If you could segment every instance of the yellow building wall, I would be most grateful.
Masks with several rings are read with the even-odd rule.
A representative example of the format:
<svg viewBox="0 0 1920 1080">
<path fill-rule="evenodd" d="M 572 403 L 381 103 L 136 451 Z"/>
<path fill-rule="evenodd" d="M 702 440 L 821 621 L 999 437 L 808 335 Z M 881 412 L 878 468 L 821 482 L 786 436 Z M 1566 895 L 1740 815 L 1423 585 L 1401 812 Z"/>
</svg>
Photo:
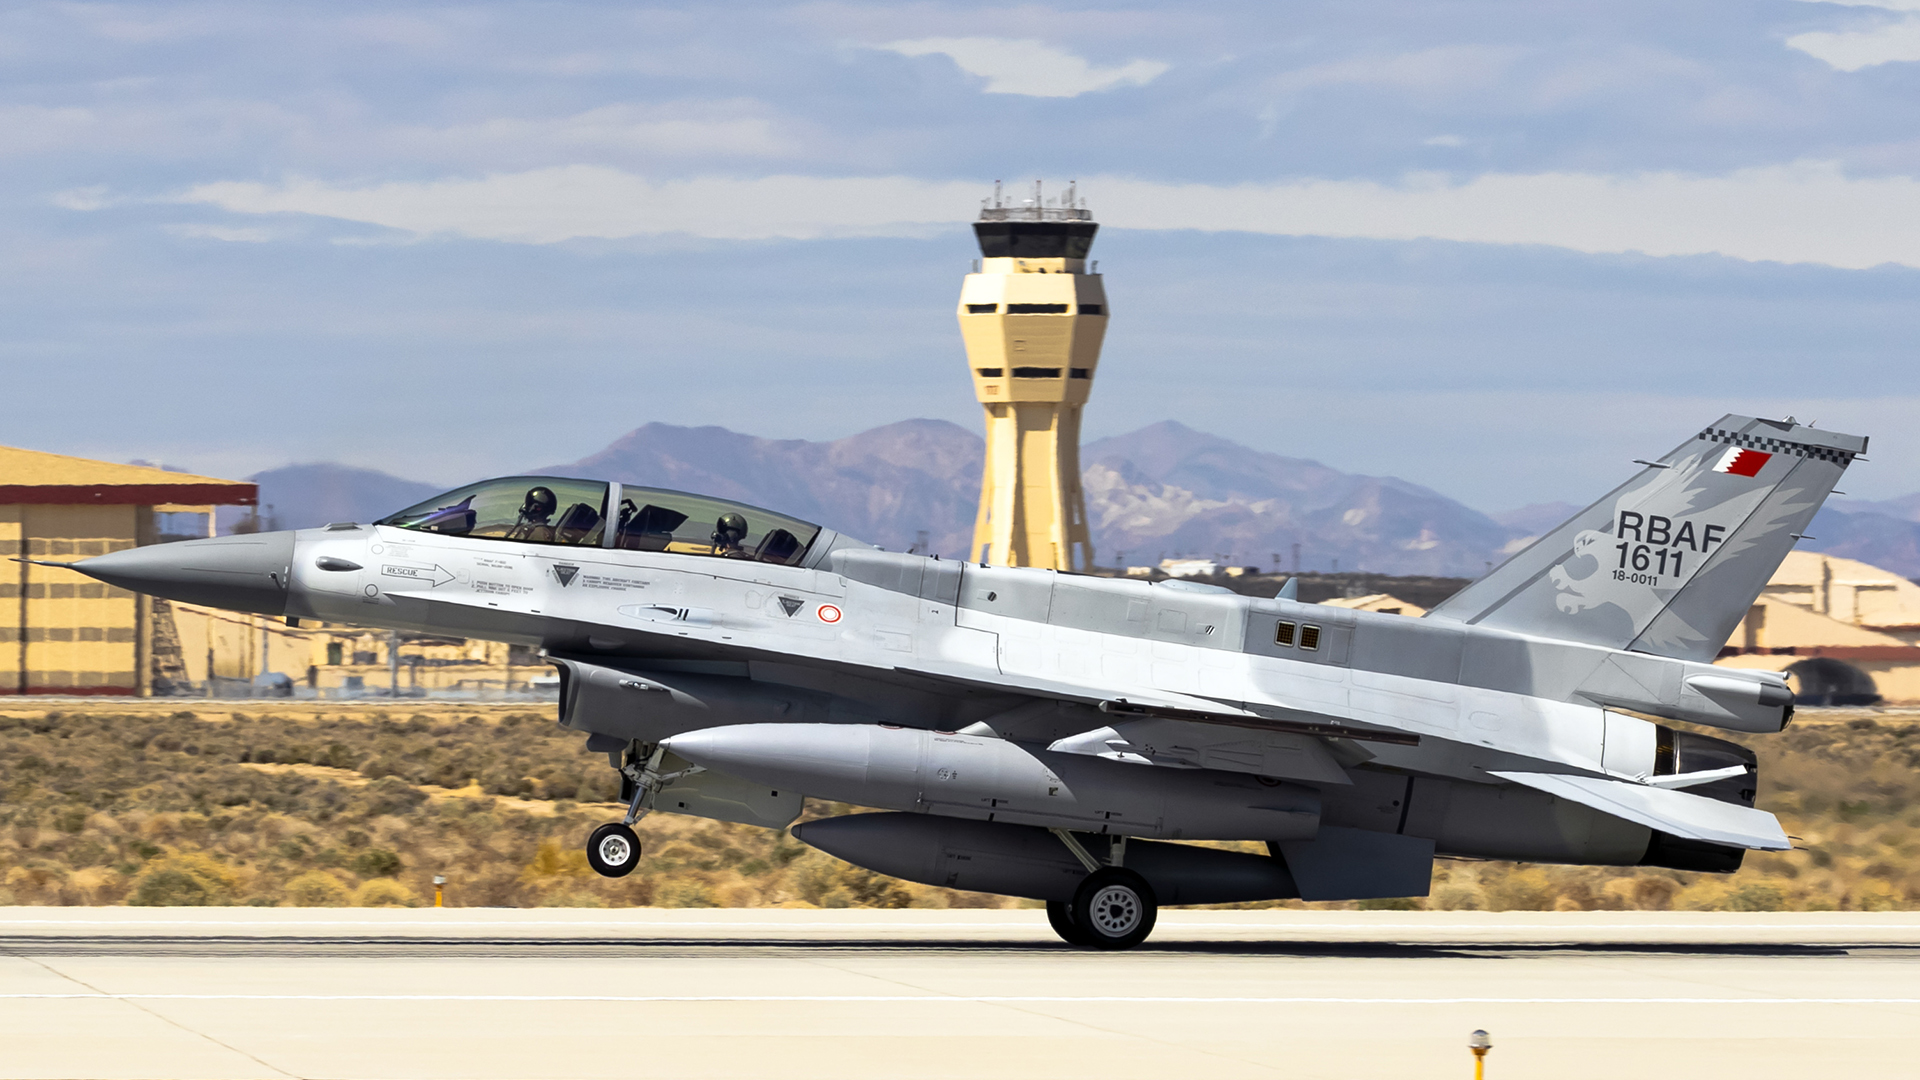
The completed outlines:
<svg viewBox="0 0 1920 1080">
<path fill-rule="evenodd" d="M 1086 260 L 1059 258 L 985 258 L 979 271 L 965 277 L 957 313 L 977 398 L 983 406 L 987 455 L 970 557 L 994 564 L 1074 570 L 1090 567 L 1093 558 L 1078 457 L 1083 408 L 1091 393 L 1109 313 L 1101 277 L 1086 272 Z M 1009 313 L 1009 304 L 1055 305 L 1058 313 Z M 1046 375 L 1018 375 L 1022 371 L 1051 372 Z"/>
<path fill-rule="evenodd" d="M 8 654 L 0 668 L 0 693 L 136 694 L 142 685 L 138 673 L 142 607 L 133 593 L 95 582 L 71 570 L 10 562 L 6 589 L 0 591 L 0 616 L 8 632 L 0 635 L 0 653 Z M 132 506 L 34 505 L 0 508 L 0 540 L 34 558 L 72 560 L 135 546 L 142 509 Z"/>
<path fill-rule="evenodd" d="M 30 569 L 26 564 L 9 562 L 0 565 L 0 646 L 0 694 L 24 693 L 23 665 L 25 644 L 22 638 L 22 619 L 25 590 Z M 23 525 L 25 508 L 18 505 L 0 506 L 0 556 L 10 559 L 25 554 Z"/>
<path fill-rule="evenodd" d="M 1749 650 L 1795 647 L 1817 647 L 1901 646 L 1907 643 L 1901 638 L 1833 618 L 1769 593 L 1762 594 L 1737 626 L 1727 642 L 1728 646 Z"/>
<path fill-rule="evenodd" d="M 296 628 L 279 619 L 181 603 L 169 605 L 188 680 L 205 688 L 209 673 L 216 679 L 249 682 L 263 673 L 285 674 L 294 684 L 325 695 L 363 691 L 376 693 L 391 690 L 396 682 L 390 660 L 392 644 L 388 631 L 306 621 Z M 397 688 L 403 694 L 445 692 L 489 693 L 527 691 L 531 679 L 552 676 L 553 667 L 527 655 L 514 664 L 512 648 L 506 644 L 469 639 L 421 638 L 401 636 Z M 234 687 L 216 685 L 216 694 L 234 693 Z"/>
<path fill-rule="evenodd" d="M 1726 643 L 1727 654 L 1717 661 L 1721 666 L 1781 671 L 1802 660 L 1818 655 L 1837 660 L 1872 677 L 1877 692 L 1889 703 L 1920 702 L 1920 661 L 1889 658 L 1888 651 L 1911 650 L 1920 637 L 1920 587 L 1896 574 L 1861 562 L 1816 552 L 1790 552 Z"/>
</svg>

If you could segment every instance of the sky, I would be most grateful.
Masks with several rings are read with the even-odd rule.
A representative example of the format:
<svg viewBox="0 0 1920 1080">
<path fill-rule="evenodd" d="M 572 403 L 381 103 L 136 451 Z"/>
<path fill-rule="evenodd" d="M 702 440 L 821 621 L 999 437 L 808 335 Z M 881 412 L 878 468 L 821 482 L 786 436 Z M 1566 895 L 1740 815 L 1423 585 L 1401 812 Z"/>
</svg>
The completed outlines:
<svg viewBox="0 0 1920 1080">
<path fill-rule="evenodd" d="M 1724 413 L 1795 417 L 1874 438 L 1845 488 L 1860 499 L 1920 491 L 1920 109 L 1920 2 L 1265 3 L 982 6 L 938 3 L 425 4 L 15 3 L 0 11 L 0 443 L 237 476 L 292 462 L 338 461 L 444 484 L 585 456 L 644 422 L 721 425 L 760 436 L 825 439 L 920 415 L 980 428 L 954 317 L 959 284 L 977 253 L 966 225 L 994 184 L 1076 186 L 1102 227 L 1095 249 L 1113 313 L 1085 430 L 1094 439 L 1171 418 L 1259 449 L 1414 481 L 1492 513 L 1535 502 L 1589 500 Z"/>
</svg>

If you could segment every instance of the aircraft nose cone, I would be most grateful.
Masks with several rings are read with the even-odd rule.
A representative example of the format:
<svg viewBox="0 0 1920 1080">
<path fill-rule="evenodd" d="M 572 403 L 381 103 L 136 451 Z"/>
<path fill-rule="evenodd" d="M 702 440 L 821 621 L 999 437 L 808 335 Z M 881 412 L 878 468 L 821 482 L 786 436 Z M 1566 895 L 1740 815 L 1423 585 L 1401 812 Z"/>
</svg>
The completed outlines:
<svg viewBox="0 0 1920 1080">
<path fill-rule="evenodd" d="M 295 533 L 282 531 L 175 542 L 123 550 L 75 562 L 73 568 L 110 585 L 173 600 L 272 616 L 285 615 Z"/>
</svg>

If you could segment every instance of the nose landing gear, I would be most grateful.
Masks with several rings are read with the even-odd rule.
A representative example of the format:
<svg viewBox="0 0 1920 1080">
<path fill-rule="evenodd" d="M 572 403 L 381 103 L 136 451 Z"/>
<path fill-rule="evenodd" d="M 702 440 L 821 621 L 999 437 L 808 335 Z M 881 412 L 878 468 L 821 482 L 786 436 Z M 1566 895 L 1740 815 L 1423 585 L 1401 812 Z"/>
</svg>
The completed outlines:
<svg viewBox="0 0 1920 1080">
<path fill-rule="evenodd" d="M 623 821 L 599 826 L 590 833 L 586 847 L 588 863 L 595 872 L 609 878 L 625 877 L 637 867 L 643 847 L 631 826 L 650 811 L 653 795 L 668 777 L 663 778 L 658 771 L 664 754 L 662 749 L 654 747 L 643 758 L 629 750 L 624 764 L 619 764 L 625 794 L 630 792 L 628 809 Z M 616 764 L 620 755 L 614 754 Z"/>
</svg>

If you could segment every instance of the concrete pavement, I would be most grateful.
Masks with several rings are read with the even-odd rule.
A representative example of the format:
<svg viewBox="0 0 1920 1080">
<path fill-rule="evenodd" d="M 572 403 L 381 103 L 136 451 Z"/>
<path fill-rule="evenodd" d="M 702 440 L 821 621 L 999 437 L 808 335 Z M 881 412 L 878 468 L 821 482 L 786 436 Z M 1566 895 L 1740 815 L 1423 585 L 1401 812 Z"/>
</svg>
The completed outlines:
<svg viewBox="0 0 1920 1080">
<path fill-rule="evenodd" d="M 941 1078 L 1470 1076 L 1465 1034 L 1479 1026 L 1494 1033 L 1488 1077 L 1914 1075 L 1920 1067 L 1920 914 L 1491 913 L 1167 911 L 1147 948 L 1119 955 L 1058 948 L 1038 911 L 26 909 L 0 909 L 0 1077 L 406 1077 Z"/>
</svg>

